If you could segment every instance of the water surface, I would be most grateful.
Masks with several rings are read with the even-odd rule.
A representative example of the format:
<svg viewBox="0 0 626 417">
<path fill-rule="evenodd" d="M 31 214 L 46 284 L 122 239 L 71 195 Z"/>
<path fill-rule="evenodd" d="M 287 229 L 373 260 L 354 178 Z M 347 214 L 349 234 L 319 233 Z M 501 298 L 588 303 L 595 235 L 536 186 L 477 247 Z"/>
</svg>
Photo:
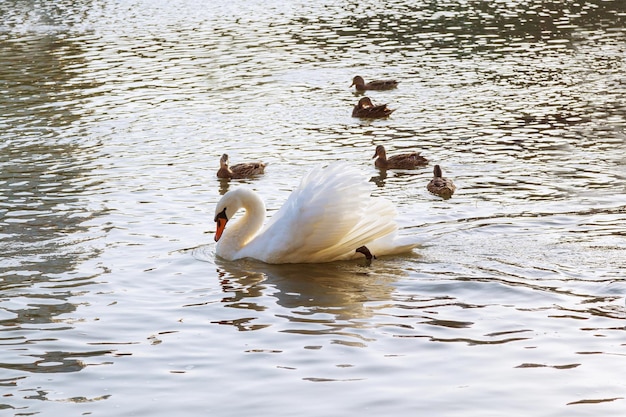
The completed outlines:
<svg viewBox="0 0 626 417">
<path fill-rule="evenodd" d="M 626 408 L 623 372 L 626 247 L 626 63 L 626 7 L 622 1 L 360 1 L 281 2 L 265 1 L 11 1 L 0 2 L 0 345 L 0 407 L 9 415 L 205 415 L 234 416 L 319 415 L 562 416 L 622 416 Z M 371 178 L 373 193 L 397 204 L 403 233 L 421 235 L 429 241 L 413 254 L 376 260 L 305 266 L 222 261 L 214 257 L 212 210 L 225 190 L 245 185 L 259 192 L 274 212 L 312 166 L 337 160 L 348 160 Z M 363 121 L 349 117 L 359 95 L 348 87 L 353 76 L 399 79 L 397 90 L 369 94 L 373 101 L 398 109 L 388 120 Z M 377 144 L 384 144 L 390 154 L 418 149 L 432 164 L 416 171 L 377 171 L 371 159 Z M 234 162 L 260 159 L 269 164 L 265 175 L 252 180 L 219 181 L 215 175 L 222 152 Z M 457 183 L 457 193 L 448 201 L 426 192 L 435 162 Z"/>
</svg>

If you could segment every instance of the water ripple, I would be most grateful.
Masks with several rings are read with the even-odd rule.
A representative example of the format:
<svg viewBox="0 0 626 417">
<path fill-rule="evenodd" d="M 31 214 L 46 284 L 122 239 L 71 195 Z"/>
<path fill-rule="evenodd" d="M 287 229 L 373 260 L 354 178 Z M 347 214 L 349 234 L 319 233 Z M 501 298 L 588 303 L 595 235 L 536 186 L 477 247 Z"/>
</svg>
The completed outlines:
<svg viewBox="0 0 626 417">
<path fill-rule="evenodd" d="M 2 407 L 21 413 L 67 413 L 67 403 L 84 414 L 110 409 L 129 414 L 152 414 L 155 395 L 160 399 L 159 415 L 177 413 L 239 415 L 244 409 L 268 416 L 307 405 L 308 414 L 403 415 L 420 408 L 451 416 L 487 408 L 502 414 L 570 415 L 573 407 L 609 415 L 623 405 L 615 356 L 622 356 L 626 205 L 624 145 L 626 141 L 624 3 L 618 1 L 408 2 L 398 0 L 335 2 L 148 1 L 96 2 L 1 1 L 0 44 L 0 253 L 0 323 L 5 350 Z M 390 199 L 399 209 L 401 232 L 421 234 L 427 242 L 412 256 L 319 266 L 269 266 L 250 261 L 227 263 L 215 259 L 211 220 L 214 204 L 225 191 L 243 185 L 257 190 L 274 213 L 311 165 L 347 159 L 372 180 L 373 194 Z M 399 79 L 397 90 L 367 93 L 373 100 L 397 109 L 389 119 L 365 121 L 351 118 L 351 108 L 362 95 L 348 88 L 353 75 Z M 418 150 L 431 161 L 429 166 L 411 171 L 377 171 L 371 158 L 377 144 L 384 144 L 390 153 Z M 226 151 L 233 161 L 260 159 L 269 164 L 265 176 L 226 183 L 215 178 L 219 156 Z M 425 189 L 437 162 L 458 186 L 453 199 L 443 201 Z M 334 399 L 331 406 L 310 402 L 319 395 Z"/>
</svg>

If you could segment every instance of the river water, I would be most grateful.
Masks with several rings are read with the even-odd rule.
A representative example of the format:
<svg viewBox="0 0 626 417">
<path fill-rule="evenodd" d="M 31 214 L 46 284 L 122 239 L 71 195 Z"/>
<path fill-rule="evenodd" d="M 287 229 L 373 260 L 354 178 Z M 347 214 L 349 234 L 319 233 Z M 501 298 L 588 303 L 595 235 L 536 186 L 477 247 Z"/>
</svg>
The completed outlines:
<svg viewBox="0 0 626 417">
<path fill-rule="evenodd" d="M 626 3 L 622 1 L 519 0 L 363 1 L 188 0 L 50 1 L 3 0 L 0 7 L 0 408 L 6 416 L 185 416 L 623 416 L 626 411 L 626 318 Z M 398 207 L 402 232 L 422 235 L 427 242 L 412 255 L 318 265 L 267 265 L 250 260 L 227 262 L 215 258 L 213 210 L 222 193 L 243 184 L 258 191 L 274 212 L 313 165 L 345 159 L 371 177 L 373 194 L 390 199 Z M 388 119 L 365 121 L 350 117 L 353 104 L 362 96 L 348 88 L 354 75 L 400 80 L 397 90 L 368 93 L 372 100 L 398 110 Z M 384 144 L 389 154 L 419 149 L 432 163 L 414 171 L 377 171 L 371 158 L 377 144 Z M 262 160 L 269 164 L 264 175 L 251 180 L 219 181 L 215 175 L 223 152 L 233 161 Z M 445 201 L 425 191 L 435 162 L 457 183 L 456 195 Z"/>
</svg>

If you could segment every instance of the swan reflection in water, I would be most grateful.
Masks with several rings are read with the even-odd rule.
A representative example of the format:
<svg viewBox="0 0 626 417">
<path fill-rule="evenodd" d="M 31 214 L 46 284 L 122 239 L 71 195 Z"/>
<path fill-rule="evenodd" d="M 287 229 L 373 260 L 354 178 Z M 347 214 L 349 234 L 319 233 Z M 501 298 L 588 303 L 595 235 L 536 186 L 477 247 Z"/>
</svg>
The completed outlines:
<svg viewBox="0 0 626 417">
<path fill-rule="evenodd" d="M 250 259 L 241 260 L 234 262 L 215 259 L 221 286 L 226 296 L 221 300 L 225 307 L 236 308 L 247 310 L 239 320 L 222 321 L 218 324 L 233 324 L 241 330 L 255 330 L 277 324 L 276 318 L 286 319 L 291 323 L 298 323 L 296 327 L 289 325 L 285 332 L 308 334 L 346 333 L 346 329 L 362 327 L 366 324 L 357 320 L 375 316 L 377 311 L 391 300 L 395 281 L 407 273 L 390 257 L 381 262 L 369 261 L 364 257 L 359 261 L 348 261 L 319 264 L 287 264 L 273 265 Z M 264 311 L 271 311 L 270 324 L 258 324 L 257 321 Z M 254 312 L 258 312 L 257 317 L 250 319 Z M 276 310 L 276 304 L 283 308 Z"/>
</svg>

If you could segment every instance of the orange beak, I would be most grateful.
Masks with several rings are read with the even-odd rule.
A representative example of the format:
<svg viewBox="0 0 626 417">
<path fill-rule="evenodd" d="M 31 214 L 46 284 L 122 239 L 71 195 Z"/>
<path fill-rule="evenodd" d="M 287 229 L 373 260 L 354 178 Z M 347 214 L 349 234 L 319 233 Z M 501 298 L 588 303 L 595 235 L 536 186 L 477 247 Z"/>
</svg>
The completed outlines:
<svg viewBox="0 0 626 417">
<path fill-rule="evenodd" d="M 224 217 L 218 217 L 216 220 L 217 228 L 214 239 L 217 243 L 221 237 L 225 229 L 228 220 Z"/>
</svg>

